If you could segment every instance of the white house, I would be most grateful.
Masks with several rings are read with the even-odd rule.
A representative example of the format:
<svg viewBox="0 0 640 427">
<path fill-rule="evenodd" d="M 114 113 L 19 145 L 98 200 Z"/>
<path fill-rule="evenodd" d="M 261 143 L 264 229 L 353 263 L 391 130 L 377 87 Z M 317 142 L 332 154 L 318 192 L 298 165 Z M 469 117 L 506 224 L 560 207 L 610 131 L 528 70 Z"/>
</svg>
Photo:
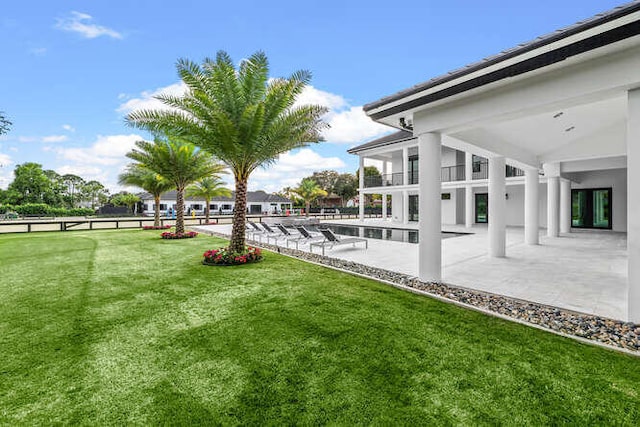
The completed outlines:
<svg viewBox="0 0 640 427">
<path fill-rule="evenodd" d="M 269 194 L 263 191 L 249 191 L 247 194 L 247 212 L 251 214 L 269 214 L 282 213 L 292 209 L 292 201 L 274 194 Z M 209 208 L 212 215 L 219 214 L 232 214 L 235 204 L 235 192 L 232 192 L 232 197 L 217 197 L 211 200 Z M 173 190 L 162 194 L 160 202 L 160 212 L 164 215 L 170 210 L 176 210 L 176 191 Z M 186 213 L 194 211 L 196 215 L 204 215 L 205 203 L 204 199 L 200 199 L 189 197 L 185 197 L 184 209 Z M 154 214 L 155 204 L 153 196 L 147 192 L 140 195 L 144 213 L 150 216 Z"/>
<path fill-rule="evenodd" d="M 494 257 L 506 256 L 506 225 L 523 225 L 526 244 L 539 245 L 539 227 L 546 227 L 547 236 L 556 237 L 576 227 L 606 229 L 628 233 L 628 318 L 640 324 L 640 214 L 640 119 L 640 2 L 635 1 L 452 72 L 417 85 L 364 106 L 365 113 L 377 122 L 396 128 L 399 132 L 348 150 L 360 156 L 360 197 L 367 193 L 391 194 L 392 220 L 401 223 L 419 221 L 419 276 L 422 281 L 441 280 L 441 223 L 473 224 L 479 222 L 488 223 L 488 254 Z M 365 182 L 363 168 L 366 158 L 382 162 L 382 180 Z"/>
</svg>

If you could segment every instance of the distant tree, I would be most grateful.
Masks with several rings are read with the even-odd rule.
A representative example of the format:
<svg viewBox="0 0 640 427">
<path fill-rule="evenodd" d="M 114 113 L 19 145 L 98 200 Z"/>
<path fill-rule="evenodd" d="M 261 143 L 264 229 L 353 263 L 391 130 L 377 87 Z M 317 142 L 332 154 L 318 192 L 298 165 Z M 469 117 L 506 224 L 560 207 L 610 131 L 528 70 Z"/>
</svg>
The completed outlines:
<svg viewBox="0 0 640 427">
<path fill-rule="evenodd" d="M 11 204 L 40 203 L 47 203 L 51 192 L 51 181 L 44 172 L 41 165 L 37 163 L 30 162 L 17 165 L 14 171 L 14 180 L 9 184 L 8 189 Z"/>
<path fill-rule="evenodd" d="M 328 193 L 332 192 L 336 181 L 340 175 L 337 171 L 331 170 L 323 170 L 325 171 L 315 172 L 308 178 L 316 182 L 319 187 Z"/>
<path fill-rule="evenodd" d="M 85 181 L 82 177 L 72 174 L 66 174 L 61 177 L 61 180 L 65 187 L 64 192 L 64 200 L 68 207 L 75 208 L 80 198 L 80 192 L 82 187 L 85 183 Z"/>
<path fill-rule="evenodd" d="M 143 167 L 156 172 L 166 180 L 171 181 L 176 189 L 176 233 L 184 233 L 184 194 L 187 186 L 205 177 L 220 173 L 224 170 L 225 166 L 214 162 L 210 154 L 198 148 L 192 144 L 169 139 L 163 139 L 157 138 L 154 142 L 142 141 L 136 142 L 136 148 L 125 155 Z"/>
<path fill-rule="evenodd" d="M 291 187 L 285 187 L 278 192 L 274 193 L 281 197 L 291 200 L 294 206 L 302 206 L 304 205 L 304 201 L 298 197 L 298 196 Z"/>
<path fill-rule="evenodd" d="M 131 213 L 135 214 L 135 205 L 140 201 L 140 197 L 134 194 L 126 192 L 121 192 L 111 196 L 110 201 L 113 205 L 118 206 L 126 206 L 131 212 Z"/>
<path fill-rule="evenodd" d="M 224 186 L 224 183 L 220 177 L 216 175 L 206 177 L 187 187 L 186 192 L 187 196 L 191 197 L 202 198 L 205 200 L 205 220 L 208 224 L 210 217 L 210 203 L 213 197 L 231 197 L 232 194 L 230 190 Z"/>
<path fill-rule="evenodd" d="M 0 111 L 0 135 L 7 133 L 9 131 L 12 124 L 6 117 L 3 112 Z"/>
<path fill-rule="evenodd" d="M 97 205 L 101 205 L 107 202 L 109 194 L 108 189 L 104 185 L 99 182 L 95 180 L 92 180 L 87 182 L 81 186 L 81 200 L 86 201 L 90 203 L 92 208 L 95 209 Z"/>
<path fill-rule="evenodd" d="M 154 198 L 155 207 L 154 210 L 154 226 L 160 227 L 160 200 L 162 194 L 174 188 L 173 183 L 165 179 L 157 173 L 141 166 L 137 163 L 133 163 L 128 165 L 123 173 L 119 175 L 119 183 L 122 185 L 136 186 L 150 193 Z"/>
<path fill-rule="evenodd" d="M 358 181 L 355 175 L 349 173 L 345 173 L 339 175 L 335 182 L 333 186 L 332 192 L 341 197 L 342 205 L 343 207 L 345 205 L 345 201 L 354 197 L 358 192 Z"/>
<path fill-rule="evenodd" d="M 264 52 L 257 52 L 241 62 L 238 68 L 226 52 L 219 50 L 215 59 L 205 59 L 202 65 L 186 60 L 178 60 L 178 73 L 188 89 L 183 96 L 162 95 L 157 98 L 172 109 L 134 111 L 128 115 L 127 121 L 130 125 L 150 131 L 157 135 L 171 135 L 199 146 L 226 164 L 233 173 L 235 181 L 235 206 L 230 246 L 231 252 L 245 253 L 245 235 L 247 196 L 247 186 L 251 173 L 259 167 L 274 163 L 280 154 L 322 140 L 321 131 L 328 126 L 322 119 L 328 108 L 318 105 L 295 105 L 296 100 L 310 81 L 311 75 L 308 71 L 298 71 L 288 78 L 270 78 L 268 60 Z"/>
<path fill-rule="evenodd" d="M 304 178 L 301 182 L 299 186 L 293 190 L 305 203 L 305 213 L 308 217 L 311 203 L 318 198 L 327 196 L 327 192 L 318 186 L 316 182 L 308 178 Z"/>
</svg>

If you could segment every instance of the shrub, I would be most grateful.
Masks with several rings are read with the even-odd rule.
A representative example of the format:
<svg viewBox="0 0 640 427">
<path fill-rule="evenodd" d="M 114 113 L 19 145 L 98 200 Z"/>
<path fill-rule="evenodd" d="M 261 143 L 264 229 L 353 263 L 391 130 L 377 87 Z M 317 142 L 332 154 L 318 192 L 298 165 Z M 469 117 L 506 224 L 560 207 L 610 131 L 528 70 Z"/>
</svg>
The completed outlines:
<svg viewBox="0 0 640 427">
<path fill-rule="evenodd" d="M 31 203 L 15 206 L 15 210 L 18 214 L 23 215 L 40 215 L 42 216 L 49 215 L 49 211 L 50 207 L 46 204 L 39 204 Z"/>
<path fill-rule="evenodd" d="M 246 264 L 260 261 L 262 258 L 261 250 L 259 248 L 248 246 L 243 253 L 231 252 L 228 247 L 225 247 L 206 251 L 203 255 L 204 258 L 202 262 L 205 265 L 220 265 L 225 266 Z"/>
<path fill-rule="evenodd" d="M 6 204 L 0 206 L 0 214 L 6 214 L 7 212 L 11 212 L 16 210 L 15 209 L 12 205 Z"/>
<path fill-rule="evenodd" d="M 179 239 L 192 238 L 197 237 L 198 233 L 194 231 L 188 231 L 183 233 L 169 232 L 165 232 L 161 234 L 162 239 Z"/>
<path fill-rule="evenodd" d="M 152 226 L 146 225 L 142 227 L 144 231 L 145 230 L 152 230 L 167 229 L 171 228 L 171 225 L 166 225 L 156 226 L 150 225 Z"/>
</svg>

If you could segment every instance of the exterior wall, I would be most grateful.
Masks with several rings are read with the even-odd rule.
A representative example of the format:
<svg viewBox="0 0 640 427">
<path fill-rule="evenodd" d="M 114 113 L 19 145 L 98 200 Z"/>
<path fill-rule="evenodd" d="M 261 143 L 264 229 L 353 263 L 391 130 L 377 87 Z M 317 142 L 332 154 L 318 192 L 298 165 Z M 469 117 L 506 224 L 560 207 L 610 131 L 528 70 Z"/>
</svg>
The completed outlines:
<svg viewBox="0 0 640 427">
<path fill-rule="evenodd" d="M 614 169 L 612 170 L 591 171 L 566 174 L 577 181 L 572 183 L 572 189 L 591 188 L 612 188 L 612 228 L 614 231 L 627 232 L 627 181 L 626 177 L 627 169 Z"/>
<path fill-rule="evenodd" d="M 390 163 L 391 169 L 386 172 L 388 173 L 399 173 L 403 171 L 402 158 L 402 152 L 400 151 L 394 151 L 392 154 L 392 159 Z"/>
<path fill-rule="evenodd" d="M 446 189 L 448 190 L 443 190 L 441 194 L 450 193 L 450 200 L 441 200 L 441 206 L 442 224 L 453 225 L 451 224 L 456 224 L 457 217 L 456 213 L 457 209 L 457 193 L 456 189 Z"/>
<path fill-rule="evenodd" d="M 455 224 L 465 224 L 465 188 L 459 188 L 455 189 L 456 193 L 456 217 Z"/>
<path fill-rule="evenodd" d="M 442 149 L 442 167 L 454 166 L 458 164 L 457 159 L 457 150 L 447 147 L 443 146 Z M 464 164 L 464 161 L 463 163 L 460 164 Z"/>
<path fill-rule="evenodd" d="M 403 200 L 402 193 L 392 193 L 391 198 L 391 206 L 392 210 L 391 219 L 394 222 L 403 222 Z"/>
</svg>

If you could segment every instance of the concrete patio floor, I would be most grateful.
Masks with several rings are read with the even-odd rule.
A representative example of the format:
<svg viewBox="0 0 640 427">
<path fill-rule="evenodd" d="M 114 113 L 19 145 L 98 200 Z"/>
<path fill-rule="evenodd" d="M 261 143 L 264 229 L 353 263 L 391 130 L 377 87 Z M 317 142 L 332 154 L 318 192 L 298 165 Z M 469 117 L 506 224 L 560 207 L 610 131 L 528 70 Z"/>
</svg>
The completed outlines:
<svg viewBox="0 0 640 427">
<path fill-rule="evenodd" d="M 475 226 L 470 230 L 462 226 L 443 226 L 443 231 L 470 233 L 442 240 L 443 283 L 475 289 L 581 312 L 622 320 L 627 320 L 627 271 L 626 234 L 607 231 L 576 231 L 550 239 L 541 233 L 540 245 L 533 246 L 524 244 L 523 228 L 507 227 L 507 258 L 491 258 L 487 256 L 487 226 Z M 367 250 L 349 245 L 339 246 L 326 251 L 328 256 L 352 261 L 417 277 L 418 244 L 373 239 L 369 239 L 369 246 Z M 378 219 L 368 219 L 363 222 L 356 220 L 325 221 L 337 224 L 398 228 L 395 224 Z M 230 234 L 231 225 L 211 225 L 191 228 Z M 417 229 L 416 225 L 401 226 L 405 229 Z M 299 248 L 308 251 L 308 244 Z"/>
</svg>

